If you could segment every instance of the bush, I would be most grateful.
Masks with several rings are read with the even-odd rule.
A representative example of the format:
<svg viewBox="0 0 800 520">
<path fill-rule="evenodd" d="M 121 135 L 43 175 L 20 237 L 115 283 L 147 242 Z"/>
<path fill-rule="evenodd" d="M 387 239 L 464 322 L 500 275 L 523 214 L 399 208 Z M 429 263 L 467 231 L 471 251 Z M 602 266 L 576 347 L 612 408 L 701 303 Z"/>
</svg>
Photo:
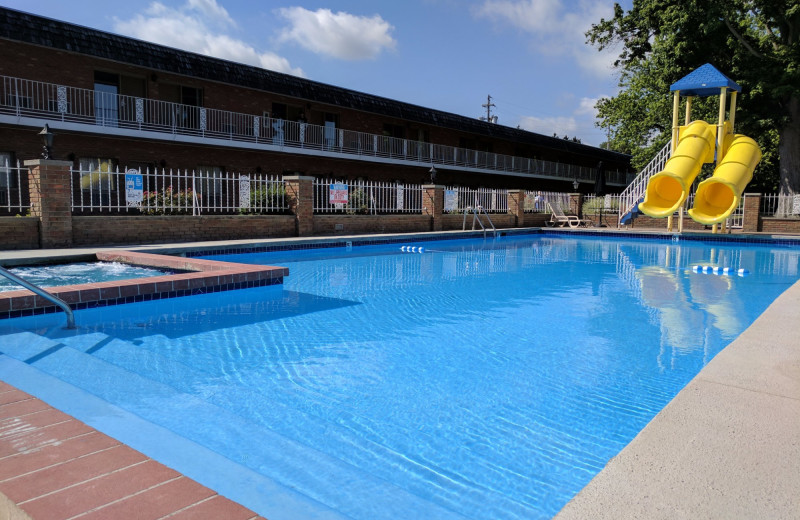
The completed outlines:
<svg viewBox="0 0 800 520">
<path fill-rule="evenodd" d="M 589 214 L 594 215 L 606 213 L 614 213 L 618 212 L 619 206 L 619 199 L 615 197 L 610 199 L 608 206 L 606 206 L 606 201 L 605 197 L 599 197 L 588 200 L 582 205 L 582 213 L 585 215 Z"/>
<path fill-rule="evenodd" d="M 369 214 L 369 198 L 366 192 L 361 189 L 355 189 L 348 194 L 348 202 L 346 212 L 349 214 Z"/>
<path fill-rule="evenodd" d="M 290 201 L 286 194 L 286 190 L 283 184 L 271 184 L 267 187 L 262 187 L 250 191 L 250 208 L 240 208 L 240 214 L 255 214 L 271 212 L 276 212 L 280 213 L 284 212 L 288 209 Z"/>
<path fill-rule="evenodd" d="M 176 191 L 170 186 L 162 191 L 144 191 L 141 212 L 148 215 L 179 215 L 192 214 L 194 205 L 193 198 L 193 193 L 191 188 L 184 190 Z"/>
</svg>

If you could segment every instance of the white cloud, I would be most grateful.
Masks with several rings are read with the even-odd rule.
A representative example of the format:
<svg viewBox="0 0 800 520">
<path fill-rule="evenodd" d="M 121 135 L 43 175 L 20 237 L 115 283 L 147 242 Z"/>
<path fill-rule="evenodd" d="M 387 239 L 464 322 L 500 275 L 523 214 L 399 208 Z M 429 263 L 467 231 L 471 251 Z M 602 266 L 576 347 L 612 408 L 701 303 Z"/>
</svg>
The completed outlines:
<svg viewBox="0 0 800 520">
<path fill-rule="evenodd" d="M 374 59 L 384 50 L 395 49 L 396 41 L 391 37 L 392 26 L 378 15 L 370 17 L 357 16 L 343 12 L 334 13 L 328 9 L 321 9 L 310 11 L 301 7 L 280 8 L 277 13 L 291 24 L 280 33 L 279 40 L 285 42 L 291 41 L 312 52 L 344 60 L 355 60 Z"/>
<path fill-rule="evenodd" d="M 571 138 L 576 136 L 585 144 L 597 145 L 605 139 L 603 132 L 594 125 L 597 113 L 595 106 L 599 98 L 589 98 L 585 97 L 580 99 L 577 106 L 569 116 L 555 117 L 543 117 L 527 116 L 520 118 L 518 125 L 523 129 L 550 136 L 554 133 L 559 137 L 567 136 Z"/>
<path fill-rule="evenodd" d="M 593 47 L 585 43 L 585 32 L 589 30 L 592 24 L 613 15 L 612 3 L 602 0 L 484 0 L 482 4 L 473 10 L 473 16 L 491 19 L 497 24 L 515 27 L 530 35 L 534 52 L 554 57 L 570 57 L 582 70 L 599 77 L 607 77 L 612 71 L 612 65 L 617 53 L 612 49 L 599 52 Z"/>
<path fill-rule="evenodd" d="M 236 26 L 235 21 L 231 18 L 226 9 L 217 3 L 216 0 L 187 0 L 187 7 L 203 13 L 206 19 L 214 20 L 225 25 Z"/>
<path fill-rule="evenodd" d="M 578 124 L 575 117 L 550 117 L 542 118 L 531 116 L 525 116 L 520 119 L 519 125 L 522 129 L 545 135 L 551 135 L 556 134 L 560 137 L 567 135 L 572 138 L 575 135 L 578 128 Z"/>
<path fill-rule="evenodd" d="M 210 25 L 236 26 L 234 20 L 228 15 L 227 11 L 214 0 L 188 0 L 182 7 L 175 9 L 154 1 L 144 12 L 128 20 L 114 19 L 114 30 L 120 33 L 144 40 L 224 59 L 303 77 L 302 69 L 292 67 L 288 60 L 272 52 L 258 50 L 246 43 L 219 31 L 211 30 Z"/>
</svg>

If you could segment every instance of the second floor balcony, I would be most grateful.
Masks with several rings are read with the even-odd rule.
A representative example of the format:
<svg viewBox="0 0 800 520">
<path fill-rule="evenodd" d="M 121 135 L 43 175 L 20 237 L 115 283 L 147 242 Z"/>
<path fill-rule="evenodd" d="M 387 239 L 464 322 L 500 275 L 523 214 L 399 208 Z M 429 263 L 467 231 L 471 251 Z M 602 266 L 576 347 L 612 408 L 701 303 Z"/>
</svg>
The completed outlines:
<svg viewBox="0 0 800 520">
<path fill-rule="evenodd" d="M 566 163 L 505 155 L 337 128 L 331 124 L 323 126 L 234 112 L 41 82 L 0 75 L 0 122 L 33 126 L 56 121 L 61 122 L 60 128 L 83 132 L 228 146 L 276 152 L 312 155 L 395 164 L 453 169 L 478 173 L 571 181 L 594 182 L 596 168 Z M 626 186 L 627 172 L 606 170 L 606 182 L 611 185 Z"/>
</svg>

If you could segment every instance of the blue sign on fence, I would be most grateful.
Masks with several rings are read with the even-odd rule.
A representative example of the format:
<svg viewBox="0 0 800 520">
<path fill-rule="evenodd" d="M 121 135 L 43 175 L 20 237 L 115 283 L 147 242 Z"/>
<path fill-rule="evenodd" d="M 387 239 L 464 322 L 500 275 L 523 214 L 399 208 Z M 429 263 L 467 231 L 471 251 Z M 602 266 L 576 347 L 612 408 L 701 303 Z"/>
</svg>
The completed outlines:
<svg viewBox="0 0 800 520">
<path fill-rule="evenodd" d="M 130 169 L 125 175 L 126 197 L 126 202 L 129 207 L 140 207 L 143 200 L 143 177 L 136 169 Z"/>
</svg>

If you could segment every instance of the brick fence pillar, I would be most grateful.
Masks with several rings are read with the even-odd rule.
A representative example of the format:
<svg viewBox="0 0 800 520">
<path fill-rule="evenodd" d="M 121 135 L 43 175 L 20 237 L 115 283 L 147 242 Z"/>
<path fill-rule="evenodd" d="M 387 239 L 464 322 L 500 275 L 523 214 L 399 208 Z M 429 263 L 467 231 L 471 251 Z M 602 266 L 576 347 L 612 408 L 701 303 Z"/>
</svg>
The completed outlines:
<svg viewBox="0 0 800 520">
<path fill-rule="evenodd" d="M 296 236 L 308 236 L 313 234 L 314 230 L 313 195 L 313 183 L 314 177 L 293 175 L 283 177 L 286 189 L 286 194 L 289 199 L 289 203 L 290 211 L 295 215 L 295 230 Z"/>
<path fill-rule="evenodd" d="M 423 215 L 431 216 L 431 231 L 441 231 L 443 227 L 444 197 L 444 187 L 440 185 L 423 185 Z"/>
<path fill-rule="evenodd" d="M 744 196 L 743 220 L 742 227 L 742 232 L 755 232 L 759 231 L 760 225 L 760 207 L 761 193 L 746 193 Z"/>
<path fill-rule="evenodd" d="M 29 188 L 31 211 L 31 216 L 40 220 L 39 244 L 41 248 L 71 247 L 73 242 L 72 227 L 70 177 L 71 162 L 39 159 L 25 161 L 24 165 L 29 168 Z"/>
<path fill-rule="evenodd" d="M 579 193 L 570 193 L 569 196 L 569 211 L 580 218 L 582 218 L 583 194 Z"/>
<path fill-rule="evenodd" d="M 525 213 L 524 215 L 526 192 L 527 191 L 518 189 L 510 189 L 508 192 L 508 213 L 514 215 L 515 219 L 515 227 L 522 227 L 524 224 Z"/>
</svg>

